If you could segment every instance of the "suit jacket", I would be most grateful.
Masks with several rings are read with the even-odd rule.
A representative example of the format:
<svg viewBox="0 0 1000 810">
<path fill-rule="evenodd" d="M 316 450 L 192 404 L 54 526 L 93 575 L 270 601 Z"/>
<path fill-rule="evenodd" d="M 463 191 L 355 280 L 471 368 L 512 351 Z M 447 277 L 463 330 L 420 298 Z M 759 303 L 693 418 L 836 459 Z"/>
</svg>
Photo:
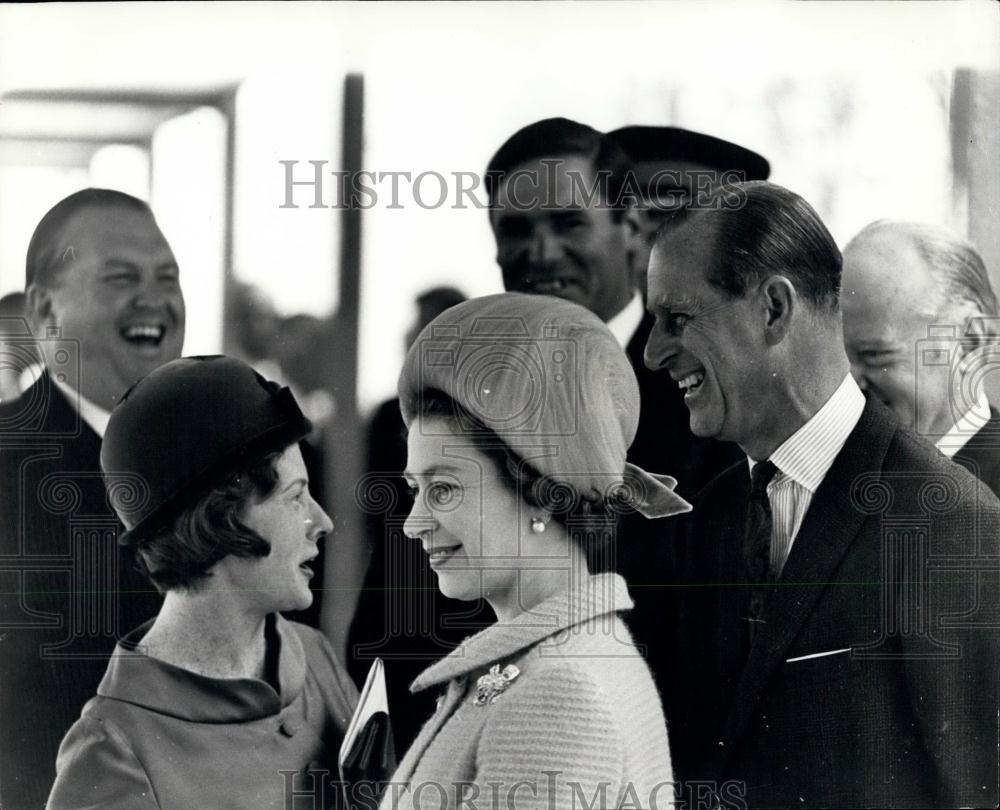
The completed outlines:
<svg viewBox="0 0 1000 810">
<path fill-rule="evenodd" d="M 52 783 L 58 744 L 97 688 L 118 638 L 156 613 L 161 600 L 147 579 L 134 568 L 133 558 L 116 543 L 120 525 L 107 502 L 99 464 L 100 439 L 45 374 L 16 401 L 0 406 L 0 805 L 6 810 L 43 807 Z"/>
<path fill-rule="evenodd" d="M 976 434 L 972 436 L 967 444 L 955 454 L 953 460 L 963 466 L 985 483 L 994 493 L 1000 496 L 1000 413 L 991 407 L 991 415 L 989 420 Z"/>
<path fill-rule="evenodd" d="M 1000 503 L 979 481 L 900 426 L 884 407 L 869 399 L 859 422 L 816 493 L 776 586 L 772 590 L 752 646 L 749 642 L 741 549 L 749 478 L 746 463 L 733 466 L 702 492 L 692 513 L 681 518 L 673 558 L 672 587 L 660 589 L 663 632 L 653 663 L 665 699 L 675 768 L 681 780 L 709 779 L 722 791 L 742 793 L 750 807 L 925 807 L 996 806 L 998 799 L 998 623 Z"/>
</svg>

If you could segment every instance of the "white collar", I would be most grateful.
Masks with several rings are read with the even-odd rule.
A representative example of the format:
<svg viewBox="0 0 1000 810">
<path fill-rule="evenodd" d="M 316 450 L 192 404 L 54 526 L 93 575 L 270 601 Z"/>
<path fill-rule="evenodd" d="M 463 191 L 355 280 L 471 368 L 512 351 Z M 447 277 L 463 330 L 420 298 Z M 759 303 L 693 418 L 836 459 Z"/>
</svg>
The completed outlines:
<svg viewBox="0 0 1000 810">
<path fill-rule="evenodd" d="M 965 446 L 971 438 L 983 428 L 990 418 L 990 405 L 985 393 L 981 391 L 978 399 L 935 444 L 936 448 L 948 458 L 953 458 L 955 454 Z"/>
<path fill-rule="evenodd" d="M 857 424 L 865 407 L 865 398 L 851 375 L 847 374 L 837 390 L 815 414 L 772 453 L 769 459 L 779 471 L 812 493 L 816 491 Z M 751 471 L 756 462 L 748 458 Z"/>
<path fill-rule="evenodd" d="M 639 292 L 635 292 L 629 302 L 622 310 L 607 321 L 606 325 L 623 349 L 627 347 L 642 321 L 645 311 L 642 297 Z"/>
<path fill-rule="evenodd" d="M 80 416 L 97 435 L 103 439 L 110 417 L 110 412 L 103 409 L 86 398 L 80 393 L 65 383 L 59 381 L 50 375 L 52 382 L 65 396 L 74 410 L 78 410 Z"/>
</svg>

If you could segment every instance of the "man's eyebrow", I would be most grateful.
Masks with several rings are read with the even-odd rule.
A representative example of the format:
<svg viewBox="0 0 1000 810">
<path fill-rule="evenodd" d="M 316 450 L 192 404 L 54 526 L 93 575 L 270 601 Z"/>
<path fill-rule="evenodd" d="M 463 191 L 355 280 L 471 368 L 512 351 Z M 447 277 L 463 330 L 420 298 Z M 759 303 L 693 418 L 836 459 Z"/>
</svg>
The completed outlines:
<svg viewBox="0 0 1000 810">
<path fill-rule="evenodd" d="M 667 292 L 659 295 L 651 299 L 649 303 L 650 307 L 668 312 L 672 312 L 682 309 L 689 309 L 698 305 L 698 300 L 690 297 L 681 297 Z"/>
<path fill-rule="evenodd" d="M 103 265 L 104 269 L 113 270 L 119 269 L 134 270 L 138 270 L 139 268 L 138 264 L 124 259 L 114 258 L 108 258 Z"/>
<path fill-rule="evenodd" d="M 140 264 L 122 258 L 111 257 L 105 260 L 103 267 L 106 269 L 117 269 L 140 270 Z M 156 271 L 169 270 L 179 270 L 176 260 L 169 260 L 161 263 L 156 266 Z"/>
</svg>

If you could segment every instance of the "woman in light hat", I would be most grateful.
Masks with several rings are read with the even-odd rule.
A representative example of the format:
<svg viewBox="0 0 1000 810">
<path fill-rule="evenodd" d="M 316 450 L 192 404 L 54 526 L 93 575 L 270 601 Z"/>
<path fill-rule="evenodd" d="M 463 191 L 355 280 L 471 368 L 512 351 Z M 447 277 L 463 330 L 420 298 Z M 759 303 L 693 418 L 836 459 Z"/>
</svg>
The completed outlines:
<svg viewBox="0 0 1000 810">
<path fill-rule="evenodd" d="M 603 322 L 580 306 L 550 297 L 511 293 L 476 299 L 454 307 L 427 326 L 409 352 L 399 382 L 401 407 L 408 430 L 407 477 L 416 499 L 403 530 L 422 544 L 443 593 L 452 598 L 487 600 L 498 620 L 419 676 L 411 690 L 441 691 L 438 707 L 404 758 L 383 799 L 383 807 L 454 808 L 464 806 L 567 808 L 585 803 L 599 807 L 670 805 L 674 794 L 665 722 L 651 675 L 618 614 L 632 607 L 623 579 L 605 570 L 613 552 L 617 511 L 631 507 L 652 518 L 689 510 L 689 505 L 671 491 L 676 482 L 625 464 L 625 455 L 636 429 L 639 405 L 638 387 L 627 358 Z"/>
<path fill-rule="evenodd" d="M 113 412 L 103 441 L 101 457 L 109 498 L 127 530 L 119 542 L 131 546 L 165 601 L 156 619 L 131 632 L 118 645 L 97 693 L 62 742 L 48 808 L 286 808 L 292 792 L 313 793 L 315 808 L 335 798 L 325 769 L 330 768 L 357 699 L 356 689 L 320 632 L 282 619 L 278 611 L 306 609 L 312 601 L 310 564 L 332 522 L 310 495 L 299 442 L 311 428 L 289 391 L 263 379 L 241 361 L 218 356 L 185 358 L 166 364 L 133 386 Z"/>
</svg>

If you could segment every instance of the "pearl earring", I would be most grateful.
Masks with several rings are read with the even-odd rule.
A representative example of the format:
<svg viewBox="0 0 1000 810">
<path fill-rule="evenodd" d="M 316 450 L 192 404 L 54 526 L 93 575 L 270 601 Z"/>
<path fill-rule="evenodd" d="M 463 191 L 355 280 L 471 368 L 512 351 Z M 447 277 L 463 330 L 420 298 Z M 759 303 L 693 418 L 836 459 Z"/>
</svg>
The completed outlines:
<svg viewBox="0 0 1000 810">
<path fill-rule="evenodd" d="M 543 533 L 546 529 L 546 525 L 545 521 L 538 517 L 532 517 L 530 523 L 532 533 L 538 534 Z"/>
</svg>

